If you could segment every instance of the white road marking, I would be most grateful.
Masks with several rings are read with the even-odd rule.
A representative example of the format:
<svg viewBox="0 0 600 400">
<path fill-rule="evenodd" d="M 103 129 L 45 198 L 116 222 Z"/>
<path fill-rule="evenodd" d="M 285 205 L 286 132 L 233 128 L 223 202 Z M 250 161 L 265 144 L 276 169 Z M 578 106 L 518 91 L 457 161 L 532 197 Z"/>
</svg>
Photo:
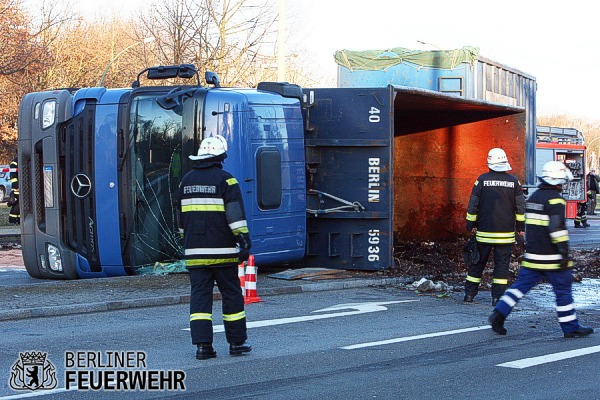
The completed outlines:
<svg viewBox="0 0 600 400">
<path fill-rule="evenodd" d="M 13 395 L 8 396 L 0 397 L 0 400 L 19 399 L 34 397 L 35 397 L 54 394 L 71 391 L 72 390 L 68 390 L 65 388 L 57 388 L 59 389 L 43 390 L 30 392 Z"/>
<path fill-rule="evenodd" d="M 502 367 L 521 369 L 562 360 L 576 357 L 600 352 L 600 346 L 594 346 L 592 347 L 584 348 L 568 351 L 550 354 L 542 356 L 522 359 L 495 365 L 497 366 Z"/>
<path fill-rule="evenodd" d="M 492 328 L 488 325 L 480 326 L 447 331 L 438 332 L 406 337 L 396 338 L 379 341 L 362 343 L 358 344 L 340 347 L 340 349 L 349 350 L 357 349 L 361 348 L 378 346 L 396 343 L 429 338 L 463 333 L 487 329 Z"/>
<path fill-rule="evenodd" d="M 354 311 L 349 311 L 326 314 L 293 317 L 277 319 L 258 321 L 247 322 L 247 329 L 279 325 L 302 322 L 340 317 L 355 315 L 374 312 L 384 311 L 388 309 L 383 305 L 420 301 L 418 300 L 403 300 L 401 301 L 378 302 L 364 303 L 356 303 L 336 305 L 331 307 L 319 310 L 313 311 L 313 313 L 318 312 L 324 312 L 341 310 L 346 309 L 354 309 Z M 224 332 L 224 325 L 215 325 L 213 328 L 213 332 Z M 183 330 L 190 330 L 190 328 L 184 328 Z"/>
</svg>

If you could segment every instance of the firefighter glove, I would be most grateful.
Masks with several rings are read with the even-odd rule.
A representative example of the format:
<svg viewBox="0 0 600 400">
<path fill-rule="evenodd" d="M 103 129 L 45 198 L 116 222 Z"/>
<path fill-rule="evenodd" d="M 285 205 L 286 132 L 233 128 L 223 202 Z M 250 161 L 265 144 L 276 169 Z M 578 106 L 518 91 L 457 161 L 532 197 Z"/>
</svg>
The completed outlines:
<svg viewBox="0 0 600 400">
<path fill-rule="evenodd" d="M 250 255 L 251 243 L 250 237 L 248 233 L 240 233 L 235 238 L 237 243 L 240 248 L 239 254 L 238 256 L 241 262 L 247 261 Z"/>
<path fill-rule="evenodd" d="M 517 232 L 515 236 L 517 245 L 523 245 L 525 244 L 525 240 L 523 231 L 517 231 Z"/>
<path fill-rule="evenodd" d="M 9 199 L 7 202 L 7 206 L 10 207 L 11 207 L 17 204 L 18 200 L 18 198 L 16 194 L 15 195 L 14 190 L 12 190 L 9 195 Z"/>
<path fill-rule="evenodd" d="M 563 257 L 560 264 L 561 268 L 562 272 L 563 271 L 573 268 L 574 265 L 574 261 L 569 257 Z"/>
<path fill-rule="evenodd" d="M 467 266 L 473 265 L 479 262 L 480 257 L 477 244 L 476 237 L 473 235 L 468 239 L 463 248 L 463 257 L 464 261 Z"/>
<path fill-rule="evenodd" d="M 466 224 L 466 228 L 467 232 L 473 232 L 474 229 L 476 229 L 476 223 L 471 221 L 467 221 Z"/>
</svg>

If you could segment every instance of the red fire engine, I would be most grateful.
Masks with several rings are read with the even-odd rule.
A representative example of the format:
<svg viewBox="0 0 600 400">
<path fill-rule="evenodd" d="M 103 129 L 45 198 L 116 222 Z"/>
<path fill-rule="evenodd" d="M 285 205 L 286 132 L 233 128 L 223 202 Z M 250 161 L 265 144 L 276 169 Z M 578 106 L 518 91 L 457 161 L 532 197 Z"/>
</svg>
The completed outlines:
<svg viewBox="0 0 600 400">
<path fill-rule="evenodd" d="M 577 213 L 577 207 L 578 203 L 587 202 L 587 189 L 585 165 L 586 165 L 586 147 L 584 144 L 584 138 L 582 133 L 576 129 L 572 128 L 566 128 L 542 126 L 536 126 L 536 133 L 537 140 L 536 147 L 536 175 L 539 176 L 544 164 L 548 161 L 556 160 L 564 163 L 569 168 L 573 175 L 574 179 L 563 186 L 563 191 L 562 195 L 566 202 L 566 218 L 575 218 Z"/>
</svg>

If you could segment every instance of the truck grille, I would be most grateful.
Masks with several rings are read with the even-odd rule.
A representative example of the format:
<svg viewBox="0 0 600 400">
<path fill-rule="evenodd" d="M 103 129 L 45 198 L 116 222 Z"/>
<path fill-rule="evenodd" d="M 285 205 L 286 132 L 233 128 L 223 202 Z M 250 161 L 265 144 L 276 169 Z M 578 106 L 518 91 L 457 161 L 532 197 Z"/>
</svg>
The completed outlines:
<svg viewBox="0 0 600 400">
<path fill-rule="evenodd" d="M 42 147 L 41 145 L 35 147 L 33 154 L 34 190 L 38 194 L 35 198 L 35 208 L 36 222 L 38 227 L 41 231 L 46 232 L 44 199 L 43 178 L 42 172 L 43 168 L 43 154 L 41 151 Z"/>
<path fill-rule="evenodd" d="M 27 178 L 30 177 L 30 166 L 31 160 L 30 160 L 24 156 L 22 163 L 23 165 L 19 166 L 19 174 L 23 177 L 19 182 L 20 197 L 19 199 L 21 208 L 22 218 L 26 215 L 32 214 L 32 199 L 31 180 Z"/>
<path fill-rule="evenodd" d="M 63 230 L 63 238 L 66 245 L 88 259 L 92 273 L 101 271 L 97 248 L 97 241 L 94 175 L 94 130 L 95 104 L 87 104 L 82 113 L 73 118 L 64 129 L 60 142 L 60 171 L 64 171 L 60 178 L 61 182 L 61 187 Z"/>
</svg>

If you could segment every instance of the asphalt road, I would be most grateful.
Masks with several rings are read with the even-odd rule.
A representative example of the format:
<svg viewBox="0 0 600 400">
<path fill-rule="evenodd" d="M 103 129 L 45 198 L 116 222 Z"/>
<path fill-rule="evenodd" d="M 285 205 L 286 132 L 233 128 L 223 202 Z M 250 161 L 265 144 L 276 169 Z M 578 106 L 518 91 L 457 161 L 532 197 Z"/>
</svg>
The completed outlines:
<svg viewBox="0 0 600 400">
<path fill-rule="evenodd" d="M 255 350 L 245 357 L 229 357 L 221 326 L 220 302 L 215 303 L 215 347 L 219 355 L 215 360 L 195 361 L 186 321 L 188 306 L 181 305 L 133 310 L 0 322 L 0 400 L 23 398 L 9 387 L 9 377 L 21 352 L 43 351 L 55 367 L 58 383 L 56 389 L 34 392 L 43 399 L 300 399 L 489 399 L 524 398 L 533 399 L 600 398 L 600 387 L 597 370 L 600 348 L 600 332 L 583 339 L 563 339 L 552 305 L 533 301 L 541 293 L 533 291 L 507 320 L 508 336 L 496 336 L 485 323 L 491 307 L 486 303 L 465 305 L 456 297 L 417 296 L 414 292 L 387 287 L 306 293 L 272 297 L 247 306 L 250 340 Z M 185 371 L 185 391 L 169 392 L 134 391 L 126 392 L 64 391 L 66 370 L 87 370 L 66 366 L 66 352 L 87 351 L 142 351 L 147 362 L 146 369 Z M 600 326 L 600 305 L 596 302 L 577 311 L 583 321 L 592 326 Z"/>
<path fill-rule="evenodd" d="M 504 398 L 559 399 L 570 397 L 600 399 L 597 370 L 600 348 L 600 331 L 585 339 L 563 339 L 556 319 L 552 294 L 544 286 L 531 292 L 507 321 L 508 337 L 499 337 L 490 331 L 485 320 L 491 309 L 485 296 L 479 304 L 462 305 L 460 292 L 447 299 L 420 295 L 390 287 L 350 289 L 267 297 L 260 303 L 247 306 L 250 339 L 256 350 L 246 357 L 229 358 L 223 334 L 217 327 L 215 346 L 219 354 L 215 360 L 197 361 L 186 330 L 187 304 L 179 305 L 0 322 L 0 400 L 37 396 L 50 399 L 109 398 L 145 399 L 158 398 L 195 399 L 200 398 L 309 399 L 313 398 L 456 399 Z M 186 391 L 143 391 L 123 392 L 65 391 L 66 353 L 83 351 L 138 351 L 146 357 L 148 370 L 184 371 Z M 56 369 L 57 385 L 53 390 L 15 391 L 10 385 L 21 352 L 45 352 Z M 600 303 L 598 299 L 598 284 L 575 285 L 579 318 L 587 325 L 600 328 Z M 569 229 L 573 247 L 600 247 L 600 220 L 590 219 L 591 228 Z M 41 283 L 28 277 L 23 270 L 3 271 L 1 285 Z M 221 321 L 218 301 L 213 320 Z"/>
</svg>

